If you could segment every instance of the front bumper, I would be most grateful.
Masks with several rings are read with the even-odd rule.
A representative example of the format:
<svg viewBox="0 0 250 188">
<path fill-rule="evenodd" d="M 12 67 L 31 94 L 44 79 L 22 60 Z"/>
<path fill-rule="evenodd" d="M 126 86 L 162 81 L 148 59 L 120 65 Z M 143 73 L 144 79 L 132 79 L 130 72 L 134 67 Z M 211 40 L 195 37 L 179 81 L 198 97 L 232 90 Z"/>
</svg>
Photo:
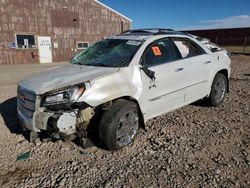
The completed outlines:
<svg viewBox="0 0 250 188">
<path fill-rule="evenodd" d="M 47 111 L 46 112 L 44 108 L 40 108 L 39 105 L 41 98 L 38 96 L 32 91 L 26 89 L 18 85 L 17 92 L 17 108 L 19 123 L 21 127 L 25 130 L 28 130 L 32 132 L 41 132 L 41 130 L 47 130 L 51 132 L 62 132 L 66 134 L 71 134 L 75 132 L 76 118 L 77 111 L 73 110 L 70 112 L 65 112 L 59 111 L 61 112 L 54 111 L 56 112 Z"/>
<path fill-rule="evenodd" d="M 34 132 L 40 132 L 40 129 L 36 128 L 35 124 L 33 120 L 33 118 L 26 117 L 26 116 L 21 113 L 19 109 L 17 109 L 18 118 L 19 120 L 19 124 L 23 129 L 24 130 L 28 130 Z"/>
<path fill-rule="evenodd" d="M 17 108 L 19 123 L 24 130 L 28 130 L 32 132 L 37 132 L 46 131 L 49 133 L 62 133 L 65 135 L 70 135 L 74 134 L 83 127 L 86 128 L 88 125 L 94 113 L 93 108 L 85 104 L 81 104 L 82 106 L 75 107 L 71 109 L 63 110 L 63 108 L 60 108 L 57 110 L 46 109 L 42 107 L 39 107 L 40 100 L 41 100 L 39 96 L 35 95 L 35 93 L 31 91 L 25 89 L 18 86 L 17 104 Z"/>
<path fill-rule="evenodd" d="M 34 132 L 41 132 L 41 130 L 53 132 L 61 132 L 66 134 L 67 135 L 76 133 L 76 128 L 77 118 L 75 114 L 77 112 L 66 112 L 62 113 L 54 112 L 41 112 L 35 111 L 32 118 L 27 117 L 24 115 L 18 110 L 18 113 L 19 123 L 24 130 L 28 130 Z"/>
</svg>

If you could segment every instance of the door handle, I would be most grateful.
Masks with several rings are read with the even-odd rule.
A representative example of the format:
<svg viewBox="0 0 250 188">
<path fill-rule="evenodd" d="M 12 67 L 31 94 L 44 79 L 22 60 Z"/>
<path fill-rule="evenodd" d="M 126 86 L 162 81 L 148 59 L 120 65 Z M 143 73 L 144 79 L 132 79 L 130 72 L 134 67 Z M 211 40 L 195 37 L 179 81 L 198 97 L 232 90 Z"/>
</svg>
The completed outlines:
<svg viewBox="0 0 250 188">
<path fill-rule="evenodd" d="M 184 68 L 182 67 L 178 68 L 174 71 L 176 72 L 179 72 L 184 70 Z"/>
<path fill-rule="evenodd" d="M 208 64 L 213 63 L 211 61 L 207 61 L 203 64 Z"/>
</svg>

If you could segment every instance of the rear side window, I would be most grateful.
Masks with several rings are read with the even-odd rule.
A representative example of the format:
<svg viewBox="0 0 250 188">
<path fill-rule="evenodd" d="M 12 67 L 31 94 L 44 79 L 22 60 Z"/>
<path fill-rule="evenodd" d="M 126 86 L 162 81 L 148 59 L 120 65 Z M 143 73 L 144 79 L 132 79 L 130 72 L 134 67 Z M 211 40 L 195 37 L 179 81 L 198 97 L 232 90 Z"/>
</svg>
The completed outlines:
<svg viewBox="0 0 250 188">
<path fill-rule="evenodd" d="M 144 54 L 143 60 L 143 64 L 147 66 L 153 66 L 173 61 L 180 58 L 179 54 L 172 41 L 167 38 L 163 39 L 161 39 L 154 42 L 147 48 Z"/>
<path fill-rule="evenodd" d="M 202 48 L 192 41 L 186 38 L 172 38 L 172 39 L 174 43 L 177 47 L 183 59 L 184 58 L 185 58 L 197 56 L 205 53 L 205 52 Z"/>
</svg>

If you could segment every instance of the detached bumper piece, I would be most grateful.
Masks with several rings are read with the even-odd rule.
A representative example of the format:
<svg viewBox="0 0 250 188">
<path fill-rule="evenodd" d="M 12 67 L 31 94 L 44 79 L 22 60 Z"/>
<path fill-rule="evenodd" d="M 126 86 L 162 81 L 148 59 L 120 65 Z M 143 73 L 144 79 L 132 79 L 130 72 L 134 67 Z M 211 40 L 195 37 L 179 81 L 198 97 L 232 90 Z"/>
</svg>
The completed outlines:
<svg viewBox="0 0 250 188">
<path fill-rule="evenodd" d="M 76 132 L 77 114 L 74 112 L 71 112 L 67 113 L 56 113 L 52 116 L 48 118 L 47 127 L 47 132 L 53 137 L 57 139 L 68 140 L 74 140 L 76 137 Z"/>
<path fill-rule="evenodd" d="M 39 132 L 43 131 L 47 133 L 48 135 L 53 137 L 57 139 L 61 139 L 66 140 L 66 138 L 72 140 L 75 138 L 76 131 L 76 127 L 78 110 L 74 110 L 76 111 L 64 112 L 35 112 L 33 118 L 34 123 L 35 127 L 39 130 Z"/>
</svg>

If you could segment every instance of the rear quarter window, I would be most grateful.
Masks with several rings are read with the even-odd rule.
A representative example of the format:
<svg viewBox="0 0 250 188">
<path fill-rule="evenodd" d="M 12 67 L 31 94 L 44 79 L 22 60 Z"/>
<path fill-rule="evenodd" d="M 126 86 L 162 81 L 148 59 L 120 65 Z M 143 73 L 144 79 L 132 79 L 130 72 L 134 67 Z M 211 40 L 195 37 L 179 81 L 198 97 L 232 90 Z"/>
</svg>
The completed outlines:
<svg viewBox="0 0 250 188">
<path fill-rule="evenodd" d="M 187 58 L 196 56 L 200 55 L 205 54 L 205 52 L 199 45 L 187 38 L 171 38 L 174 43 L 178 49 L 182 57 L 183 58 Z"/>
</svg>

